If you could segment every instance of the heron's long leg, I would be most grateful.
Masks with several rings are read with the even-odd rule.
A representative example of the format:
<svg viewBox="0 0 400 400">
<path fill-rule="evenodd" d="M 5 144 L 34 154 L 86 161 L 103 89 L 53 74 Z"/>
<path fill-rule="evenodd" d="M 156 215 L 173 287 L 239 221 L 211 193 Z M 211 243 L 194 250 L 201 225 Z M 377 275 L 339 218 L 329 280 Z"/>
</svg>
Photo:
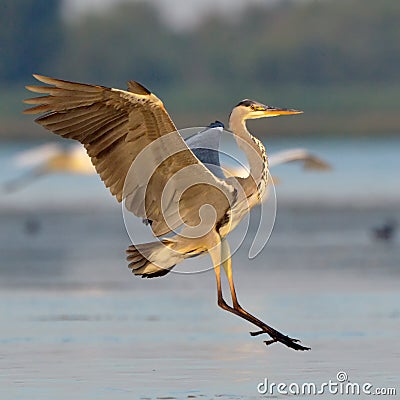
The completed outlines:
<svg viewBox="0 0 400 400">
<path fill-rule="evenodd" d="M 234 312 L 234 309 L 227 304 L 223 297 L 221 281 L 221 264 L 220 259 L 218 262 L 214 263 L 214 268 L 216 276 L 217 286 L 217 301 L 219 306 L 225 310 L 232 312 Z M 219 256 L 216 254 L 213 258 L 213 253 L 219 251 L 217 250 L 213 250 L 212 252 L 210 251 L 211 256 L 214 260 L 214 257 Z"/>
<path fill-rule="evenodd" d="M 233 279 L 232 266 L 232 261 L 230 251 L 230 247 L 228 241 L 224 238 L 221 243 L 221 254 L 222 264 L 229 283 L 230 291 L 233 305 L 234 309 L 239 310 L 243 312 L 248 314 L 240 305 L 237 298 L 235 287 Z"/>
<path fill-rule="evenodd" d="M 266 345 L 276 342 L 280 342 L 296 350 L 306 350 L 310 349 L 297 343 L 299 341 L 283 334 L 266 324 L 242 308 L 238 302 L 233 279 L 231 261 L 230 251 L 228 243 L 224 238 L 221 243 L 221 248 L 220 255 L 218 258 L 215 250 L 210 252 L 213 259 L 217 281 L 218 297 L 218 305 L 222 308 L 244 319 L 261 328 L 261 332 L 269 334 L 273 339 L 269 341 L 265 341 Z M 220 270 L 220 265 L 222 264 L 229 283 L 233 306 L 232 308 L 227 304 L 223 298 L 222 292 Z"/>
<path fill-rule="evenodd" d="M 229 283 L 232 301 L 234 309 L 235 309 L 252 317 L 252 315 L 242 308 L 238 301 L 237 297 L 234 283 L 233 278 L 232 265 L 232 261 L 230 251 L 230 247 L 228 241 L 224 238 L 221 243 L 221 254 L 222 264 Z"/>
</svg>

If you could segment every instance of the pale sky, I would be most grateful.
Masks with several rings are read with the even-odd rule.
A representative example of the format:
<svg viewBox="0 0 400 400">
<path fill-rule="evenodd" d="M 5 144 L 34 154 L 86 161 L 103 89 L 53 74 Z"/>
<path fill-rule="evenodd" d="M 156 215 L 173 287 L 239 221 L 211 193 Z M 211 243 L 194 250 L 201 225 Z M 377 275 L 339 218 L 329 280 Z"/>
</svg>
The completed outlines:
<svg viewBox="0 0 400 400">
<path fill-rule="evenodd" d="M 159 7 L 162 15 L 168 23 L 180 29 L 192 26 L 203 16 L 208 13 L 219 13 L 227 15 L 234 16 L 241 12 L 249 3 L 258 4 L 274 4 L 281 0 L 142 0 L 153 3 Z M 64 15 L 68 18 L 73 18 L 89 11 L 104 11 L 116 4 L 124 2 L 130 2 L 134 3 L 140 0 L 64 0 Z"/>
</svg>

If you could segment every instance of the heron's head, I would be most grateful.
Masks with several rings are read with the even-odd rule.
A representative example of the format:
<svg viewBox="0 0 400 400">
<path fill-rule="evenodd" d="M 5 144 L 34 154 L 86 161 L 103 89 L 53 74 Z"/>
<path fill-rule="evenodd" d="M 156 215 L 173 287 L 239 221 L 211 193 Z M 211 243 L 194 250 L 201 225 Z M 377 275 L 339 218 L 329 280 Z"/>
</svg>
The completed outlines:
<svg viewBox="0 0 400 400">
<path fill-rule="evenodd" d="M 264 118 L 269 117 L 273 117 L 283 115 L 287 115 L 300 114 L 304 112 L 302 111 L 291 109 L 274 107 L 272 106 L 268 106 L 253 100 L 245 99 L 240 102 L 236 105 L 232 111 L 231 116 L 232 117 L 234 116 L 242 120 Z"/>
</svg>

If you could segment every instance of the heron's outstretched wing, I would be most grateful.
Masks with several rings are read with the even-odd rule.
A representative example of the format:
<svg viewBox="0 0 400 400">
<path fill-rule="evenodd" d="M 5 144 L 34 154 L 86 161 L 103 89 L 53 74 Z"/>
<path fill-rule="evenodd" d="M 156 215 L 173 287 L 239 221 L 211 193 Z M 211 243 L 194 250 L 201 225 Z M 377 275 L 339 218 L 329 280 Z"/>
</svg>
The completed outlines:
<svg viewBox="0 0 400 400">
<path fill-rule="evenodd" d="M 99 175 L 111 192 L 120 201 L 127 196 L 127 208 L 136 215 L 153 221 L 152 228 L 155 235 L 159 236 L 167 233 L 176 228 L 183 222 L 190 225 L 200 224 L 199 208 L 205 204 L 210 204 L 216 212 L 216 219 L 222 218 L 229 207 L 229 202 L 234 196 L 234 188 L 210 173 L 188 148 L 172 122 L 160 99 L 137 82 L 129 82 L 127 91 L 92 85 L 76 83 L 42 76 L 34 75 L 36 79 L 51 86 L 27 86 L 27 90 L 48 95 L 25 100 L 25 103 L 36 105 L 24 112 L 28 114 L 45 113 L 35 121 L 47 129 L 61 136 L 77 140 L 84 145 Z M 124 191 L 124 185 L 131 166 L 138 157 L 140 161 L 128 179 L 128 193 Z M 177 212 L 175 205 L 179 202 L 179 219 L 175 219 Z M 177 173 L 188 168 L 185 173 Z"/>
<path fill-rule="evenodd" d="M 320 170 L 330 170 L 331 168 L 330 164 L 313 154 L 308 151 L 309 150 L 298 148 L 300 149 L 292 149 L 274 153 L 269 156 L 269 166 L 272 167 L 282 164 L 292 162 L 302 162 L 305 169 Z"/>
</svg>

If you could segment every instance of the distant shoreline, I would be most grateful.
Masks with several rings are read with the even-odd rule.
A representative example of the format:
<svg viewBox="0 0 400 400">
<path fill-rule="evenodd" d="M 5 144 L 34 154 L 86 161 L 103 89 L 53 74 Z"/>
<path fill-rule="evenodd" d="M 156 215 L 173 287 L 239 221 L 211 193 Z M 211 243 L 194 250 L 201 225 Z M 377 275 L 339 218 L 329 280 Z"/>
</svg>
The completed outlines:
<svg viewBox="0 0 400 400">
<path fill-rule="evenodd" d="M 251 128 L 253 133 L 263 139 L 278 137 L 282 138 L 301 137 L 369 137 L 400 136 L 400 122 L 398 113 L 394 112 L 358 113 L 342 115 L 319 113 L 305 115 L 295 118 L 281 118 L 270 120 Z M 21 117 L 1 117 L 0 132 L 0 141 L 23 141 L 54 140 L 53 136 L 44 129 L 34 123 L 34 118 L 21 115 Z M 173 118 L 177 126 L 183 128 L 191 126 L 189 122 L 189 118 L 177 115 Z M 196 120 L 203 120 L 205 127 L 208 122 L 217 118 L 215 114 L 205 116 L 197 116 Z"/>
</svg>

